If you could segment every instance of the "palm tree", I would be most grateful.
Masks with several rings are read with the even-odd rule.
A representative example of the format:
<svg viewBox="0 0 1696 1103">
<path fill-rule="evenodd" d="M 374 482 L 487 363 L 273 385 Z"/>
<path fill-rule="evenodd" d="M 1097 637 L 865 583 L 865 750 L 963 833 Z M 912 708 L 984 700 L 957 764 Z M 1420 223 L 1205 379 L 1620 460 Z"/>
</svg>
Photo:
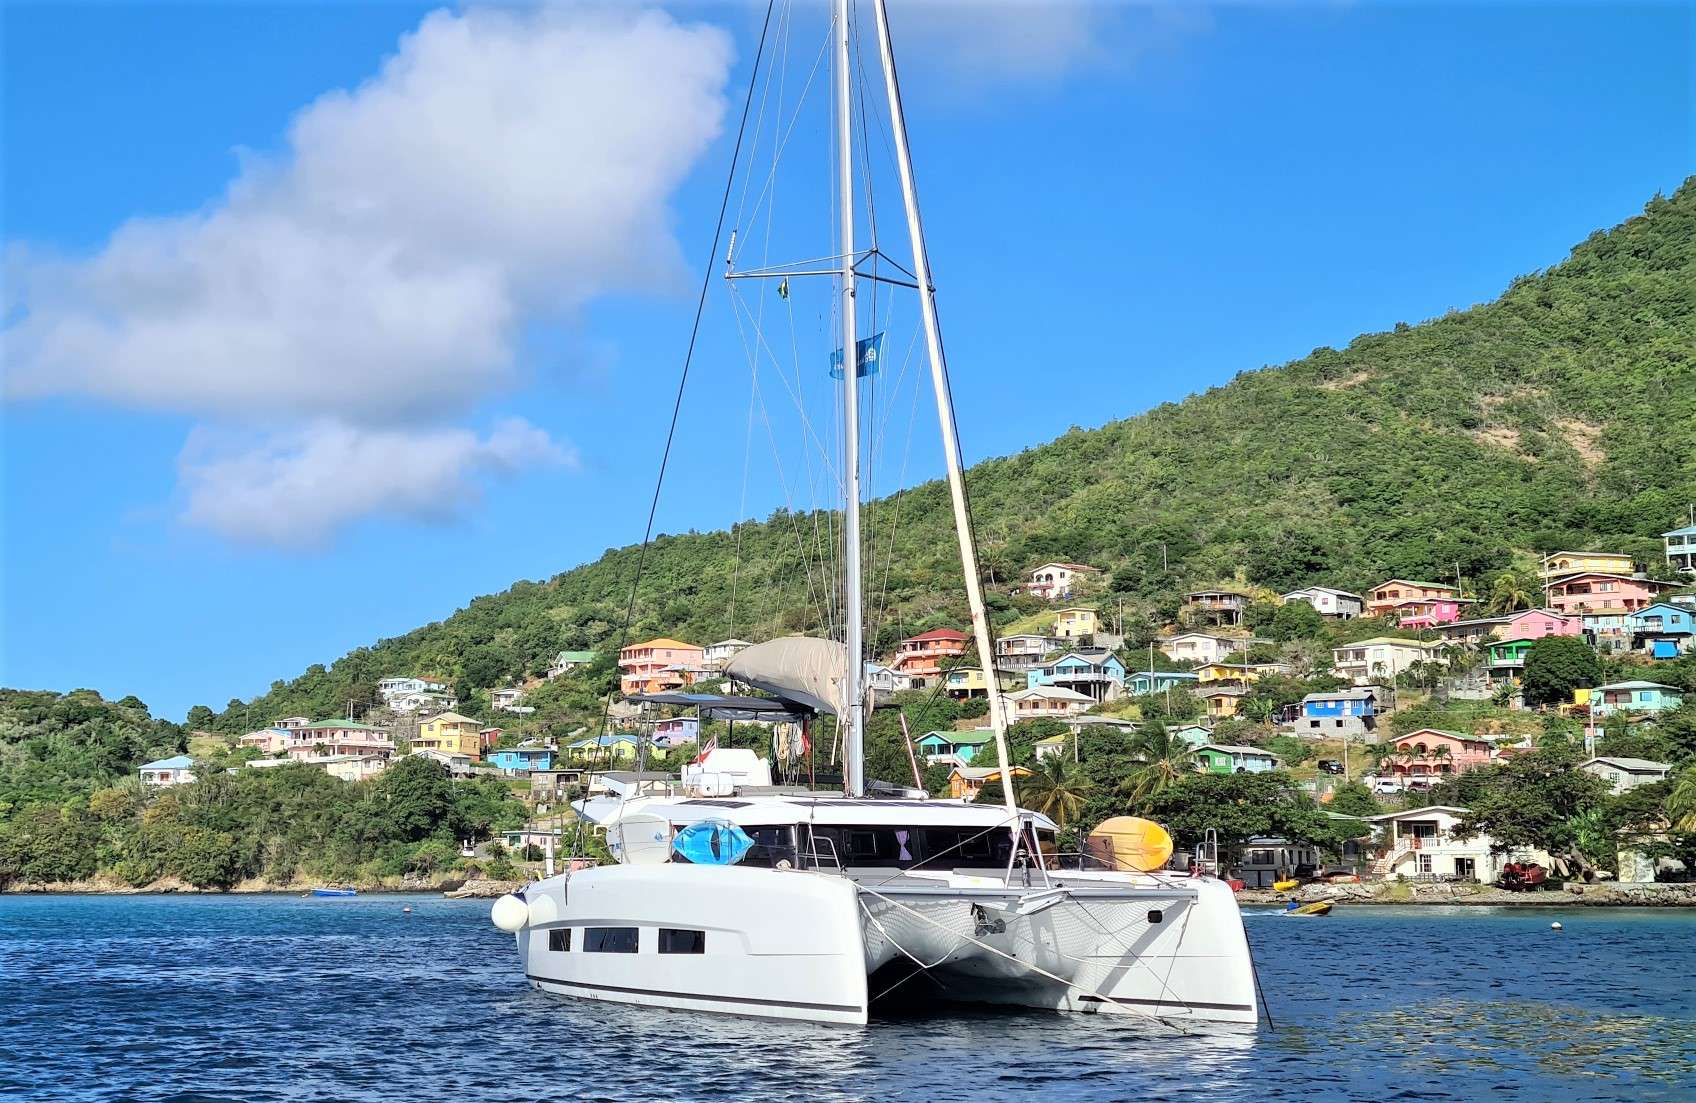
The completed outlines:
<svg viewBox="0 0 1696 1103">
<path fill-rule="evenodd" d="M 1679 776 L 1665 801 L 1664 808 L 1667 820 L 1674 830 L 1688 832 L 1696 831 L 1696 768 L 1687 768 Z"/>
<path fill-rule="evenodd" d="M 1508 570 L 1500 573 L 1492 582 L 1489 604 L 1491 611 L 1499 613 L 1531 608 L 1535 603 L 1540 592 L 1537 586 L 1516 570 Z"/>
<path fill-rule="evenodd" d="M 1131 750 L 1136 762 L 1119 790 L 1135 806 L 1144 805 L 1181 778 L 1195 772 L 1196 752 L 1189 744 L 1167 732 L 1163 727 L 1151 727 L 1139 732 Z"/>
<path fill-rule="evenodd" d="M 1023 806 L 1046 816 L 1063 829 L 1082 811 L 1091 785 L 1080 766 L 1069 761 L 1062 755 L 1050 755 L 1036 763 L 1030 775 L 1019 782 L 1019 800 Z"/>
</svg>

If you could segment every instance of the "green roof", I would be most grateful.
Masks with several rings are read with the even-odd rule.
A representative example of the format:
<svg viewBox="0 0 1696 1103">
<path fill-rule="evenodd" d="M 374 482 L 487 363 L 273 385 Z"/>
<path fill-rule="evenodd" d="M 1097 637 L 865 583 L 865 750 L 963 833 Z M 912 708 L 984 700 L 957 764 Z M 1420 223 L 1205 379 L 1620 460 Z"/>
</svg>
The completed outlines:
<svg viewBox="0 0 1696 1103">
<path fill-rule="evenodd" d="M 976 746 L 983 745 L 993 740 L 994 736 L 993 731 L 977 731 L 931 731 L 921 738 L 921 742 L 926 739 L 935 738 L 956 745 L 967 745 Z"/>
<path fill-rule="evenodd" d="M 590 650 L 580 651 L 561 651 L 558 656 L 559 660 L 570 662 L 590 662 L 596 658 L 597 652 Z"/>
</svg>

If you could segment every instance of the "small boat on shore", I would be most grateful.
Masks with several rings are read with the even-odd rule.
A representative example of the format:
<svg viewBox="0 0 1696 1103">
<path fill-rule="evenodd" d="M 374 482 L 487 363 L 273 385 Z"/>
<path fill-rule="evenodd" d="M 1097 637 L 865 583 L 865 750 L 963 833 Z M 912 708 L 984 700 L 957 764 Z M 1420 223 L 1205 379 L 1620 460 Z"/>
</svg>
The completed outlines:
<svg viewBox="0 0 1696 1103">
<path fill-rule="evenodd" d="M 1335 904 L 1331 901 L 1319 901 L 1300 905 L 1292 901 L 1282 914 L 1291 917 L 1321 917 L 1329 915 Z"/>
<path fill-rule="evenodd" d="M 339 888 L 319 887 L 311 890 L 308 896 L 313 897 L 323 897 L 338 898 L 357 897 L 358 891 L 352 888 Z"/>
</svg>

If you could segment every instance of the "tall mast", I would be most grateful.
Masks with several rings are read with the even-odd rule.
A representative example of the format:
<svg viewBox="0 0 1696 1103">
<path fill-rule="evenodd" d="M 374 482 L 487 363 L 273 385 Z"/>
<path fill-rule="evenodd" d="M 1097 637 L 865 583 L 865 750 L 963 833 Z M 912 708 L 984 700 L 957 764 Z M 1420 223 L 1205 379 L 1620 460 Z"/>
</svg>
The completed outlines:
<svg viewBox="0 0 1696 1103">
<path fill-rule="evenodd" d="M 845 790 L 850 797 L 864 794 L 862 615 L 858 382 L 859 356 L 857 351 L 854 205 L 855 201 L 851 140 L 850 53 L 849 0 L 836 0 L 836 109 L 838 128 L 841 275 L 841 293 L 845 515 L 843 534 L 845 652 L 847 657 L 844 748 Z"/>
<path fill-rule="evenodd" d="M 984 669 L 991 724 L 995 737 L 1004 801 L 1010 814 L 1018 813 L 1010 773 L 1010 757 L 1006 737 L 1006 718 L 999 684 L 966 499 L 960 447 L 943 356 L 937 312 L 916 193 L 908 137 L 891 44 L 885 0 L 874 0 L 878 36 L 897 162 L 911 244 L 914 276 L 917 284 L 929 360 L 965 584 L 977 648 Z M 846 0 L 839 0 L 839 7 L 845 11 Z"/>
</svg>

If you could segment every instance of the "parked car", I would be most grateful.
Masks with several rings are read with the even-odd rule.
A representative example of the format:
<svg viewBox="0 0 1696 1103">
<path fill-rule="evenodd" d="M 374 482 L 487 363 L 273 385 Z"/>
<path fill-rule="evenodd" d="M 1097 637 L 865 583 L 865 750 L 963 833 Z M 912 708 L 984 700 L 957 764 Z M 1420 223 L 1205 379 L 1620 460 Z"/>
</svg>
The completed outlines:
<svg viewBox="0 0 1696 1103">
<path fill-rule="evenodd" d="M 1323 759 L 1318 761 L 1317 766 L 1320 771 L 1329 775 L 1340 775 L 1344 773 L 1344 767 L 1342 763 L 1336 760 L 1325 760 Z"/>
<path fill-rule="evenodd" d="M 1369 790 L 1375 794 L 1393 794 L 1401 792 L 1403 787 L 1398 779 L 1391 777 L 1372 777 L 1369 782 Z"/>
</svg>

